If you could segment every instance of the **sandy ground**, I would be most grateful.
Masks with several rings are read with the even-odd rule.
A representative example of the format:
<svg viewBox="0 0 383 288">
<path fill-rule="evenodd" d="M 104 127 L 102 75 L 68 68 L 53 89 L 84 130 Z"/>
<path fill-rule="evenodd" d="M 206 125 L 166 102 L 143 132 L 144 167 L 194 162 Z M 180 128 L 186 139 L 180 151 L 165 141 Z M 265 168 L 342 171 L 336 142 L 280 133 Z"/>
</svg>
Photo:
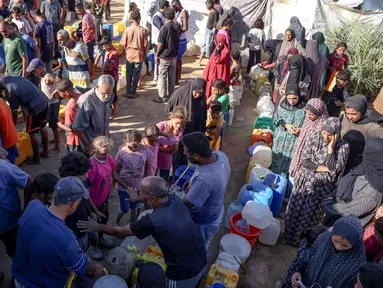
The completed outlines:
<svg viewBox="0 0 383 288">
<path fill-rule="evenodd" d="M 229 156 L 231 168 L 231 175 L 225 198 L 225 206 L 229 205 L 236 197 L 244 182 L 249 157 L 247 150 L 251 137 L 252 127 L 255 117 L 255 106 L 258 99 L 250 89 L 246 87 L 243 99 L 241 101 L 241 106 L 235 108 L 235 114 L 232 126 L 226 129 L 222 150 Z M 139 97 L 133 100 L 123 97 L 124 90 L 119 91 L 119 100 L 117 116 L 110 124 L 111 136 L 115 143 L 112 154 L 116 155 L 117 149 L 122 143 L 122 137 L 125 130 L 133 128 L 141 130 L 148 124 L 153 124 L 164 120 L 164 104 L 158 104 L 151 101 L 157 94 L 155 82 L 151 81 L 152 77 L 146 76 L 143 89 L 139 91 Z M 279 244 L 270 247 L 257 243 L 252 251 L 251 256 L 243 266 L 244 273 L 240 273 L 240 282 L 239 287 L 260 287 L 275 287 L 276 281 L 285 277 L 288 265 L 295 255 L 297 249 Z M 48 171 L 56 173 L 59 159 L 62 153 L 43 160 L 42 165 L 30 165 L 22 164 L 21 168 L 33 176 L 39 173 Z M 203 68 L 198 67 L 195 57 L 185 57 L 181 85 L 188 80 L 202 75 Z M 10 287 L 10 270 L 11 262 L 5 252 L 2 242 L 0 242 L 0 268 L 6 272 L 6 280 L 1 287 Z M 222 236 L 229 231 L 222 227 L 211 243 L 209 253 L 209 263 L 214 263 L 219 250 L 219 242 Z M 122 0 L 112 1 L 112 23 L 123 18 L 123 7 Z M 111 198 L 110 205 L 110 223 L 114 219 L 119 203 L 118 196 L 114 193 Z M 128 223 L 129 216 L 123 217 L 123 223 Z M 65 138 L 62 134 L 63 143 Z M 249 86 L 249 80 L 246 85 Z"/>
</svg>

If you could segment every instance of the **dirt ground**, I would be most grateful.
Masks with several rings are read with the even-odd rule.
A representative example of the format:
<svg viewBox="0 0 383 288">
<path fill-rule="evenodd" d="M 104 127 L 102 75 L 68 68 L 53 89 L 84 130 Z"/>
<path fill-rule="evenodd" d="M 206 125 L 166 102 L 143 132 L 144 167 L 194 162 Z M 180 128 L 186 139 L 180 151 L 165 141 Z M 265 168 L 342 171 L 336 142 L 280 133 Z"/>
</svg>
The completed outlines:
<svg viewBox="0 0 383 288">
<path fill-rule="evenodd" d="M 225 206 L 229 205 L 237 196 L 240 189 L 244 184 L 245 175 L 249 158 L 247 150 L 251 138 L 252 126 L 256 116 L 255 109 L 257 98 L 249 88 L 249 83 L 247 79 L 244 95 L 240 106 L 235 108 L 235 114 L 232 126 L 226 128 L 222 149 L 227 155 L 230 160 L 231 170 L 231 175 L 225 198 Z M 111 137 L 115 143 L 112 154 L 116 155 L 117 149 L 122 143 L 123 132 L 132 128 L 141 130 L 148 124 L 153 124 L 164 120 L 164 111 L 165 105 L 152 102 L 153 98 L 157 95 L 157 89 L 151 77 L 145 76 L 144 88 L 138 91 L 140 96 L 136 99 L 128 99 L 123 96 L 124 90 L 119 91 L 119 97 L 117 117 L 110 122 Z M 251 256 L 243 266 L 245 273 L 240 274 L 240 282 L 239 287 L 248 288 L 262 288 L 275 287 L 276 280 L 284 279 L 288 265 L 295 255 L 296 249 L 279 243 L 271 248 L 258 242 L 252 251 Z M 41 172 L 52 171 L 57 174 L 57 168 L 59 159 L 62 154 L 58 154 L 46 159 L 39 165 L 30 165 L 22 164 L 21 168 L 33 176 Z M 185 57 L 181 85 L 191 79 L 202 75 L 203 67 L 199 68 L 195 57 Z M 4 247 L 1 241 L 0 246 L 0 267 L 6 274 L 6 280 L 1 287 L 10 287 L 10 271 L 11 261 L 5 253 Z M 214 263 L 219 251 L 219 242 L 222 236 L 228 232 L 223 225 L 211 243 L 209 251 L 209 263 Z M 123 0 L 112 1 L 112 23 L 122 20 L 123 15 Z M 114 219 L 119 203 L 118 196 L 114 193 L 111 198 L 110 205 L 110 223 Z M 129 216 L 123 217 L 123 223 L 128 223 Z M 62 133 L 63 144 L 65 138 Z"/>
</svg>

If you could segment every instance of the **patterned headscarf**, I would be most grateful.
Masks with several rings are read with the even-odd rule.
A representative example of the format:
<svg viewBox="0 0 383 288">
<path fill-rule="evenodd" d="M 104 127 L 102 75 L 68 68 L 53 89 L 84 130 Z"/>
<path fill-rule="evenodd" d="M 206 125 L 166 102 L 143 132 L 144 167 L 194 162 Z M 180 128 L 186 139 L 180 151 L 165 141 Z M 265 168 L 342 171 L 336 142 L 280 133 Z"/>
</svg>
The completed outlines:
<svg viewBox="0 0 383 288">
<path fill-rule="evenodd" d="M 330 117 L 326 119 L 322 128 L 324 130 L 331 135 L 334 135 L 336 132 L 339 135 L 341 124 L 339 119 L 335 117 Z"/>
<path fill-rule="evenodd" d="M 354 216 L 347 216 L 336 221 L 333 228 L 319 235 L 307 256 L 306 260 L 308 265 L 302 282 L 309 286 L 317 283 L 322 287 L 331 287 L 336 288 L 353 287 L 356 280 L 357 274 L 361 266 L 366 263 L 366 259 L 363 242 L 363 228 L 358 217 Z M 332 242 L 332 235 L 338 235 L 344 238 L 352 245 L 351 249 L 344 251 L 340 251 L 336 250 Z"/>
<path fill-rule="evenodd" d="M 306 47 L 305 31 L 306 33 L 305 27 L 303 27 L 298 17 L 295 16 L 290 19 L 290 27 L 294 30 L 297 41 L 304 47 Z"/>
<path fill-rule="evenodd" d="M 317 98 L 312 98 L 314 99 L 309 100 L 306 106 L 306 109 L 308 105 L 314 108 L 318 117 L 315 121 L 311 121 L 307 116 L 305 119 L 298 140 L 296 144 L 293 157 L 290 165 L 289 172 L 290 176 L 294 177 L 299 170 L 301 166 L 301 162 L 302 152 L 304 145 L 306 145 L 306 140 L 311 134 L 319 132 L 322 128 L 325 121 L 328 117 L 328 113 L 326 105 L 323 101 Z"/>
<path fill-rule="evenodd" d="M 312 77 L 313 73 L 314 73 L 315 67 L 319 62 L 320 61 L 320 57 L 316 40 L 309 40 L 307 44 L 306 51 L 306 59 L 308 68 L 308 72 L 311 77 Z"/>
</svg>

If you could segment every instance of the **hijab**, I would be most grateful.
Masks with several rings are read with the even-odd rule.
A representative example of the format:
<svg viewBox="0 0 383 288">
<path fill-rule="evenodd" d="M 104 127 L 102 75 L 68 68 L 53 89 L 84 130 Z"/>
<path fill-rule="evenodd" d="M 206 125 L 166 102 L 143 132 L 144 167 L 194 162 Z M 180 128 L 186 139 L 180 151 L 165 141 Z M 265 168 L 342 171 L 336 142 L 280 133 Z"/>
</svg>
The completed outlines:
<svg viewBox="0 0 383 288">
<path fill-rule="evenodd" d="M 276 62 L 283 40 L 271 39 L 270 40 L 266 40 L 264 44 L 264 48 L 265 50 L 270 56 L 267 62 L 267 64 L 270 64 Z"/>
<path fill-rule="evenodd" d="M 298 101 L 297 104 L 293 105 L 290 105 L 287 100 L 287 97 L 286 97 L 280 102 L 280 106 L 284 109 L 290 111 L 295 111 L 301 109 L 305 106 L 306 103 L 303 100 L 301 96 L 300 90 L 298 85 L 294 84 L 291 84 L 286 87 L 286 96 L 289 95 L 295 95 L 298 97 Z"/>
<path fill-rule="evenodd" d="M 305 27 L 303 27 L 298 17 L 295 16 L 290 19 L 290 27 L 293 29 L 296 36 L 297 41 L 303 46 L 301 47 L 306 47 L 305 31 L 306 33 Z"/>
<path fill-rule="evenodd" d="M 365 139 L 363 135 L 360 131 L 356 130 L 350 130 L 343 136 L 343 140 L 349 144 L 350 149 L 347 162 L 344 173 L 343 175 L 347 175 L 351 170 L 363 162 L 363 153 L 365 145 Z"/>
<path fill-rule="evenodd" d="M 313 34 L 312 39 L 317 41 L 318 49 L 319 54 L 322 58 L 329 59 L 330 54 L 328 46 L 323 42 L 325 42 L 325 38 L 323 33 L 321 32 L 317 32 Z"/>
<path fill-rule="evenodd" d="M 289 71 L 290 71 L 287 82 L 287 85 L 292 84 L 297 84 L 297 85 L 306 78 L 307 72 L 306 66 L 306 62 L 303 56 L 299 55 L 293 55 L 288 59 Z"/>
<path fill-rule="evenodd" d="M 337 198 L 346 202 L 350 202 L 352 199 L 352 194 L 355 182 L 357 177 L 364 175 L 369 184 L 376 190 L 381 193 L 383 193 L 383 161 L 380 159 L 383 154 L 383 139 L 380 138 L 368 139 L 364 149 L 363 158 L 363 162 L 353 170 L 341 179 L 338 186 L 336 196 Z"/>
<path fill-rule="evenodd" d="M 330 117 L 326 119 L 322 128 L 322 130 L 326 131 L 327 133 L 331 135 L 331 136 L 336 134 L 337 132 L 339 136 L 339 134 L 341 125 L 339 118 L 335 117 Z"/>
<path fill-rule="evenodd" d="M 309 75 L 312 77 L 316 68 L 316 66 L 319 62 L 321 58 L 320 57 L 318 50 L 318 46 L 316 41 L 314 40 L 309 40 L 307 44 L 306 51 L 306 59 L 308 71 Z"/>
<path fill-rule="evenodd" d="M 222 43 L 227 49 L 227 39 L 224 34 L 217 34 L 215 38 L 216 42 L 216 46 L 217 48 L 217 44 Z M 221 54 L 221 50 L 215 49 L 215 55 L 219 55 Z"/>
<path fill-rule="evenodd" d="M 363 95 L 359 94 L 349 98 L 345 103 L 345 107 L 353 108 L 361 113 L 361 117 L 359 121 L 353 124 L 366 124 L 372 122 L 372 121 L 368 116 L 367 110 L 368 108 L 368 103 L 366 97 Z"/>
<path fill-rule="evenodd" d="M 286 28 L 285 34 L 288 32 L 290 32 L 292 35 L 292 39 L 289 41 L 284 38 L 283 42 L 282 43 L 281 48 L 279 52 L 278 57 L 281 56 L 285 55 L 285 53 L 289 48 L 296 47 L 298 42 L 297 41 L 294 30 L 290 27 L 287 30 Z M 285 37 L 285 35 L 283 36 Z"/>
<path fill-rule="evenodd" d="M 282 75 L 282 79 L 286 76 L 289 70 L 289 63 L 287 59 L 284 61 Z M 286 56 L 290 54 L 293 55 L 299 55 L 299 53 L 298 49 L 291 47 L 293 48 L 289 48 L 286 52 Z"/>
<path fill-rule="evenodd" d="M 382 287 L 383 275 L 383 264 L 379 263 L 365 263 L 360 269 L 359 276 L 359 280 L 363 287 L 364 288 L 378 288 Z"/>
<path fill-rule="evenodd" d="M 302 281 L 305 285 L 310 286 L 317 282 L 322 287 L 330 287 L 337 288 L 352 287 L 356 281 L 357 274 L 361 266 L 366 263 L 366 259 L 363 242 L 363 228 L 358 217 L 354 216 L 346 216 L 336 221 L 333 228 L 319 235 L 309 252 L 306 259 L 308 265 Z M 332 235 L 339 235 L 348 241 L 352 246 L 349 250 L 343 251 L 336 250 L 332 242 Z"/>
<path fill-rule="evenodd" d="M 301 164 L 301 160 L 302 152 L 304 145 L 306 145 L 306 139 L 311 135 L 320 131 L 322 128 L 325 121 L 328 117 L 328 114 L 326 104 L 321 100 L 317 98 L 313 98 L 308 101 L 306 105 L 306 109 L 310 109 L 310 111 L 318 116 L 317 120 L 311 121 L 307 116 L 305 119 L 295 147 L 294 154 L 290 165 L 289 172 L 293 178 L 300 168 Z"/>
</svg>

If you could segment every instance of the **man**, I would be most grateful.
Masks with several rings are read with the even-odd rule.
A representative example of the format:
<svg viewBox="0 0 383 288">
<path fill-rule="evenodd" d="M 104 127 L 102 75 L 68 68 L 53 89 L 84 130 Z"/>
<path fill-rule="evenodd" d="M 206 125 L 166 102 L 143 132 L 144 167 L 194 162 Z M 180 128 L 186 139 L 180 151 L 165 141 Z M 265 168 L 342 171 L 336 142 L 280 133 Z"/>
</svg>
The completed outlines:
<svg viewBox="0 0 383 288">
<path fill-rule="evenodd" d="M 36 42 L 30 36 L 26 34 L 21 34 L 19 30 L 17 25 L 14 23 L 10 23 L 10 25 L 15 33 L 18 35 L 20 35 L 24 41 L 27 49 L 28 61 L 28 65 L 33 59 L 41 57 L 40 56 L 40 52 L 39 47 L 38 47 Z"/>
<path fill-rule="evenodd" d="M 201 234 L 204 239 L 206 250 L 208 249 L 211 240 L 220 227 L 224 212 L 223 200 L 230 175 L 230 165 L 228 159 L 224 153 L 219 151 L 211 152 L 210 145 L 208 138 L 201 132 L 193 132 L 183 136 L 182 141 L 184 148 L 184 152 L 190 162 L 198 165 L 188 185 L 185 186 L 186 194 L 184 202 L 190 209 L 191 214 L 194 221 L 198 226 Z"/>
<path fill-rule="evenodd" d="M 57 36 L 59 46 L 63 48 L 62 57 L 59 62 L 59 65 L 53 70 L 57 70 L 66 66 L 68 70 L 69 74 L 69 78 L 74 85 L 83 88 L 90 88 L 90 74 L 92 71 L 92 63 L 90 59 L 86 48 L 82 43 L 76 42 L 71 39 L 69 33 L 63 29 L 58 31 Z"/>
<path fill-rule="evenodd" d="M 174 22 L 175 14 L 175 10 L 172 8 L 168 8 L 165 12 L 166 23 L 161 27 L 158 39 L 158 43 L 155 60 L 158 65 L 159 62 L 158 90 L 159 96 L 152 101 L 159 103 L 163 103 L 167 102 L 168 98 L 173 94 L 175 86 L 176 79 L 177 56 L 179 45 L 180 28 L 179 24 Z"/>
<path fill-rule="evenodd" d="M 66 227 L 64 222 L 67 217 L 75 212 L 80 203 L 83 196 L 87 192 L 80 179 L 76 177 L 65 177 L 58 181 L 55 187 L 52 199 L 52 204 L 49 208 L 38 200 L 34 200 L 29 203 L 23 215 L 19 221 L 20 228 L 18 234 L 16 254 L 12 267 L 12 271 L 15 278 L 16 287 L 64 287 L 71 271 L 81 276 L 88 272 L 99 277 L 103 272 L 103 267 L 99 264 L 92 263 L 80 248 L 75 237 L 70 229 Z"/>
<path fill-rule="evenodd" d="M 21 106 L 22 109 L 27 109 L 28 115 L 26 126 L 26 131 L 30 137 L 34 156 L 30 163 L 33 164 L 40 164 L 40 157 L 47 158 L 49 157 L 48 150 L 48 132 L 46 126 L 47 122 L 48 104 L 48 99 L 42 91 L 27 79 L 19 76 L 5 76 L 0 82 L 0 90 L 4 91 L 5 97 L 9 103 L 14 123 L 16 126 L 18 115 L 17 109 Z M 39 147 L 39 137 L 35 134 L 41 130 L 41 134 L 43 145 L 43 152 L 40 154 Z"/>
<path fill-rule="evenodd" d="M 54 35 L 55 35 L 53 26 L 51 22 L 47 20 L 45 16 L 41 12 L 38 8 L 31 11 L 31 15 L 37 23 L 35 27 L 35 40 L 40 51 L 40 58 L 43 62 L 47 73 L 51 74 L 53 73 L 52 68 L 52 62 L 55 52 L 55 39 Z"/>
<path fill-rule="evenodd" d="M 16 251 L 16 243 L 18 228 L 18 220 L 22 213 L 21 204 L 17 188 L 24 190 L 24 199 L 26 199 L 26 192 L 29 185 L 31 183 L 30 176 L 16 166 L 4 159 L 0 159 L 0 236 L 0 240 L 4 243 L 6 251 L 9 257 L 14 258 Z"/>
<path fill-rule="evenodd" d="M 224 12 L 224 10 L 222 6 L 220 4 L 220 0 L 214 0 L 214 8 L 218 13 L 218 17 L 222 16 Z"/>
<path fill-rule="evenodd" d="M 80 3 L 76 5 L 76 14 L 82 17 L 82 38 L 85 43 L 87 47 L 89 57 L 91 62 L 94 63 L 94 45 L 96 44 L 95 40 L 96 38 L 96 31 L 95 26 L 92 15 L 91 14 L 86 12 L 84 8 L 84 5 Z"/>
<path fill-rule="evenodd" d="M 9 107 L 6 102 L 2 99 L 0 99 L 0 146 L 6 150 L 7 157 L 9 161 L 14 165 L 19 155 L 17 147 L 18 137 L 17 131 L 13 121 L 11 112 Z"/>
<path fill-rule="evenodd" d="M 13 7 L 11 13 L 12 11 L 12 23 L 15 23 L 17 26 L 21 34 L 25 34 L 31 36 L 29 37 L 33 37 L 33 32 L 32 28 L 30 24 L 26 19 L 21 16 L 21 11 L 19 7 Z"/>
<path fill-rule="evenodd" d="M 57 0 L 44 0 L 41 4 L 40 8 L 41 14 L 45 15 L 46 19 L 47 20 L 51 22 L 53 27 L 53 35 L 56 35 L 60 29 L 60 19 L 62 19 L 64 11 L 61 7 L 59 1 Z M 55 49 L 57 53 L 58 51 L 58 44 L 56 39 L 55 41 Z"/>
<path fill-rule="evenodd" d="M 140 75 L 142 64 L 146 58 L 146 54 L 148 47 L 148 35 L 146 29 L 139 25 L 141 18 L 139 10 L 135 10 L 131 12 L 131 18 L 133 22 L 131 26 L 125 29 L 120 44 L 125 48 L 126 52 L 126 79 L 127 83 L 126 88 L 126 98 L 136 98 L 137 96 L 136 92 Z"/>
<path fill-rule="evenodd" d="M 144 199 L 152 204 L 154 211 L 135 223 L 129 224 L 125 226 L 108 226 L 100 224 L 94 221 L 80 221 L 78 226 L 87 231 L 100 231 L 110 235 L 121 237 L 134 236 L 143 239 L 151 235 L 155 239 L 164 255 L 165 262 L 167 266 L 166 277 L 166 287 L 183 288 L 195 288 L 201 278 L 203 270 L 207 262 L 203 241 L 195 226 L 187 208 L 177 196 L 169 196 L 169 187 L 164 179 L 155 176 L 151 176 L 143 179 L 141 186 L 141 194 Z M 142 201 L 141 198 L 134 189 L 129 190 L 130 201 Z"/>
<path fill-rule="evenodd" d="M 216 29 L 216 27 L 218 20 L 219 15 L 216 9 L 214 9 L 214 4 L 213 0 L 207 0 L 206 3 L 206 7 L 209 12 L 209 14 L 207 22 L 207 26 L 205 31 L 204 40 L 201 50 L 201 52 L 199 60 L 199 66 L 201 66 L 202 59 L 203 59 L 205 55 L 206 55 L 209 60 L 211 52 L 210 49 L 210 41 L 213 31 L 213 29 Z"/>
<path fill-rule="evenodd" d="M 27 74 L 26 70 L 28 66 L 28 60 L 27 51 L 25 43 L 21 37 L 21 36 L 16 34 L 11 27 L 9 22 L 1 21 L 0 24 L 0 33 L 4 36 L 3 44 L 5 52 L 6 70 L 7 75 L 16 75 L 26 77 Z"/>
<path fill-rule="evenodd" d="M 98 80 L 98 85 L 80 97 L 77 102 L 77 110 L 76 117 L 73 124 L 73 128 L 80 139 L 82 149 L 91 155 L 93 151 L 92 143 L 94 138 L 98 136 L 105 136 L 109 137 L 109 119 L 111 116 L 112 110 L 111 106 L 113 99 L 113 90 L 115 82 L 111 75 L 102 75 Z"/>
<path fill-rule="evenodd" d="M 178 85 L 181 78 L 182 70 L 182 58 L 186 50 L 187 46 L 186 31 L 187 33 L 188 27 L 189 15 L 188 11 L 184 9 L 179 0 L 174 0 L 172 1 L 172 5 L 173 9 L 177 12 L 176 21 L 180 24 L 181 28 L 181 34 L 179 38 L 179 46 L 177 56 L 176 82 L 175 84 Z"/>
<path fill-rule="evenodd" d="M 170 6 L 169 2 L 166 0 L 162 0 L 159 6 L 159 11 L 156 12 L 153 17 L 152 22 L 152 30 L 151 28 L 152 34 L 152 41 L 154 48 L 154 52 L 158 51 L 157 50 L 158 43 L 158 39 L 161 27 L 165 24 L 166 20 L 164 14 L 165 10 Z M 158 81 L 158 67 L 157 63 L 155 63 L 154 74 L 154 81 Z"/>
</svg>

